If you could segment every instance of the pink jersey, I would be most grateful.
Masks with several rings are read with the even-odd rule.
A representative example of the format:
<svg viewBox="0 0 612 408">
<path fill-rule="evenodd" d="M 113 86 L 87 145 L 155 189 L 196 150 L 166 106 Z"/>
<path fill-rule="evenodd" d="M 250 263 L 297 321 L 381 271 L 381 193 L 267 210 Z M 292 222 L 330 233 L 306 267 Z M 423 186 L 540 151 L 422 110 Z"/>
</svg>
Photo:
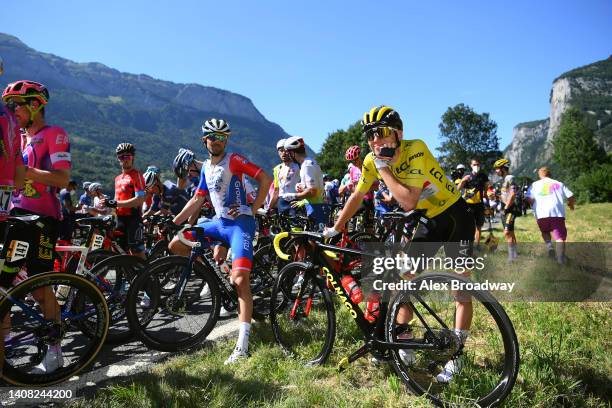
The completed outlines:
<svg viewBox="0 0 612 408">
<path fill-rule="evenodd" d="M 355 187 L 356 187 L 361 177 L 362 172 L 360 167 L 353 165 L 350 169 L 349 171 L 350 179 L 354 186 Z M 374 197 L 374 185 L 370 190 L 364 197 L 364 199 L 368 200 L 372 200 Z M 376 183 L 376 190 L 378 186 L 378 183 Z"/>
<path fill-rule="evenodd" d="M 13 114 L 5 108 L 3 104 L 0 104 L 0 134 L 1 138 L 0 151 L 0 217 L 6 216 L 8 212 L 14 188 L 15 170 L 17 165 L 23 164 L 21 152 L 21 136 L 19 127 Z"/>
<path fill-rule="evenodd" d="M 31 137 L 30 142 L 26 144 L 25 135 L 24 138 L 23 158 L 25 164 L 30 167 L 45 170 L 71 169 L 71 161 L 69 137 L 63 128 L 55 126 L 46 126 L 35 135 Z M 49 216 L 60 219 L 61 215 L 60 203 L 57 194 L 58 188 L 46 185 L 41 183 L 26 179 L 24 187 L 18 196 L 13 198 L 13 206 L 40 215 Z"/>
</svg>

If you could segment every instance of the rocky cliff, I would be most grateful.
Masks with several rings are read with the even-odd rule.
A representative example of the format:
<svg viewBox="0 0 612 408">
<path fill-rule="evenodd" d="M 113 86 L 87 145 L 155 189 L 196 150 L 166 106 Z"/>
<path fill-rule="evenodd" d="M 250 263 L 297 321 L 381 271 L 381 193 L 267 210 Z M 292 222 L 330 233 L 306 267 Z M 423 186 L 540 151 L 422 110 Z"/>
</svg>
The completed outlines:
<svg viewBox="0 0 612 408">
<path fill-rule="evenodd" d="M 587 121 L 594 131 L 598 142 L 608 151 L 612 150 L 612 57 L 565 73 L 554 80 L 550 94 L 550 113 L 548 119 L 518 124 L 513 130 L 513 140 L 503 153 L 511 160 L 514 172 L 518 174 L 532 175 L 533 169 L 550 163 L 552 156 L 552 142 L 558 131 L 563 113 L 571 106 L 578 108 L 586 114 Z"/>
</svg>

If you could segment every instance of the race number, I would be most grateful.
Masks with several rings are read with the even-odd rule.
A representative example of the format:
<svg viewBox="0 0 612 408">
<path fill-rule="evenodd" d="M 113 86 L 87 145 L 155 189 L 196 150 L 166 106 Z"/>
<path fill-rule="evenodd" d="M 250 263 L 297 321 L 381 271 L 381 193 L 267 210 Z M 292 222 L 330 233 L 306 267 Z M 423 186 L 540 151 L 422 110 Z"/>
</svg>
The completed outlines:
<svg viewBox="0 0 612 408">
<path fill-rule="evenodd" d="M 104 236 L 96 234 L 95 234 L 92 239 L 91 249 L 95 250 L 96 249 L 102 248 L 104 240 Z"/>
<path fill-rule="evenodd" d="M 25 259 L 29 248 L 29 243 L 24 241 L 12 240 L 9 245 L 6 259 L 10 262 L 14 262 L 23 259 Z"/>
<path fill-rule="evenodd" d="M 15 187 L 11 186 L 0 185 L 0 213 L 8 213 L 9 206 L 11 202 L 11 198 L 14 188 Z"/>
</svg>

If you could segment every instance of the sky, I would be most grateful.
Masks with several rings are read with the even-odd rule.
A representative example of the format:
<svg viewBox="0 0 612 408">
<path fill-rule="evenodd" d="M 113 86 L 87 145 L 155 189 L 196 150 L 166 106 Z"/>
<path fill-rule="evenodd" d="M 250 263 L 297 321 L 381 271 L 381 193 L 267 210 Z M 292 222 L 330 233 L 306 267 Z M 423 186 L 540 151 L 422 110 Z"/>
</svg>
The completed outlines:
<svg viewBox="0 0 612 408">
<path fill-rule="evenodd" d="M 36 3 L 36 10 L 20 15 L 21 2 L 14 3 L 15 16 L 0 22 L 0 31 L 16 36 L 32 48 L 78 62 L 100 62 L 118 70 L 181 83 L 196 83 L 228 90 L 248 97 L 268 120 L 278 123 L 288 134 L 301 136 L 317 152 L 330 132 L 350 126 L 373 106 L 383 104 L 394 107 L 402 116 L 406 138 L 422 138 L 432 150 L 440 144 L 438 124 L 445 109 L 463 102 L 480 113 L 488 112 L 497 124 L 502 150 L 511 142 L 513 126 L 519 123 L 548 117 L 550 89 L 555 78 L 568 70 L 609 57 L 612 53 L 612 0 L 564 1 L 408 1 L 281 1 L 133 0 L 95 2 L 78 0 L 50 0 Z M 4 2 L 2 14 L 8 9 Z"/>
</svg>

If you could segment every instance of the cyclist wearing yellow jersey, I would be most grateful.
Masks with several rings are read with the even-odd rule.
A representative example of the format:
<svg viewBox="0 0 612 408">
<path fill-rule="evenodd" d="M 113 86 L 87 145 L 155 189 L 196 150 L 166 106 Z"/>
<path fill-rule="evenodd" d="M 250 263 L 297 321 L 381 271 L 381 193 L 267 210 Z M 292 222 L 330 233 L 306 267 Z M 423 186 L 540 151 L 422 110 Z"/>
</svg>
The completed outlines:
<svg viewBox="0 0 612 408">
<path fill-rule="evenodd" d="M 371 151 L 364 160 L 361 179 L 339 215 L 334 227 L 324 231 L 324 236 L 329 237 L 337 235 L 344 228 L 346 223 L 356 212 L 366 193 L 377 179 L 383 180 L 397 202 L 406 211 L 416 209 L 425 211 L 425 216 L 433 220 L 429 229 L 419 226 L 413 237 L 409 255 L 431 257 L 438 251 L 440 245 L 414 245 L 420 242 L 439 243 L 444 246 L 446 256 L 454 258 L 471 256 L 475 227 L 473 218 L 468 212 L 467 206 L 453 182 L 448 179 L 438 163 L 422 140 L 403 140 L 403 125 L 399 113 L 386 105 L 373 108 L 364 114 L 362 125 L 363 134 L 366 138 Z M 457 302 L 457 311 L 455 323 L 455 331 L 463 342 L 469 333 L 472 315 L 472 302 Z M 448 382 L 461 368 L 460 360 L 451 360 L 445 365 L 444 369 L 436 378 L 441 382 Z M 406 307 L 398 316 L 399 323 L 405 323 L 411 320 L 412 311 Z M 406 365 L 415 360 L 410 350 L 400 350 L 400 356 Z"/>
</svg>

